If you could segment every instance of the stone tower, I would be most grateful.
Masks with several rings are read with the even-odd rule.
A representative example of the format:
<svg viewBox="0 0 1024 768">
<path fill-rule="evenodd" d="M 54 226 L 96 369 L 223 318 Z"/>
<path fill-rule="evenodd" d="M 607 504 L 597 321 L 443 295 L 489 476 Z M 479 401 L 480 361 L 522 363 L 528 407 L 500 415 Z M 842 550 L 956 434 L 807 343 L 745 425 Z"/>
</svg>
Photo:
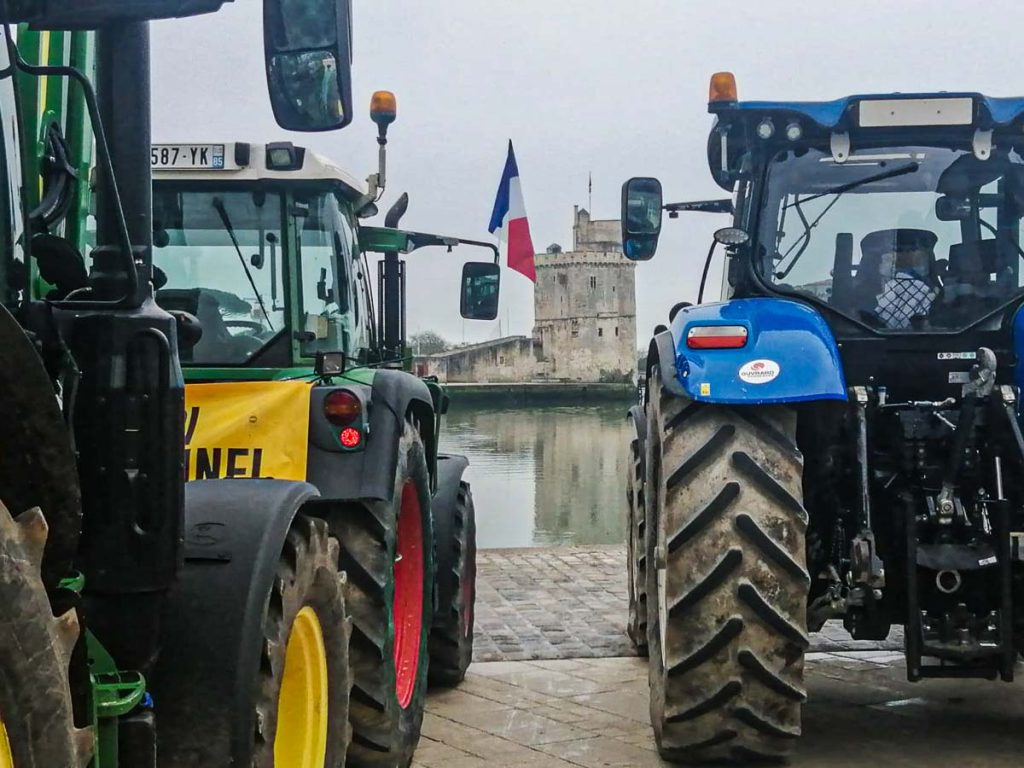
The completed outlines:
<svg viewBox="0 0 1024 768">
<path fill-rule="evenodd" d="M 624 258 L 621 252 L 619 220 L 592 220 L 588 211 L 577 207 L 574 212 L 574 240 L 572 252 L 562 252 L 553 245 L 546 253 L 536 255 L 535 318 L 533 338 L 538 378 L 592 382 L 623 382 L 632 380 L 636 363 L 636 318 L 634 264 Z"/>
</svg>

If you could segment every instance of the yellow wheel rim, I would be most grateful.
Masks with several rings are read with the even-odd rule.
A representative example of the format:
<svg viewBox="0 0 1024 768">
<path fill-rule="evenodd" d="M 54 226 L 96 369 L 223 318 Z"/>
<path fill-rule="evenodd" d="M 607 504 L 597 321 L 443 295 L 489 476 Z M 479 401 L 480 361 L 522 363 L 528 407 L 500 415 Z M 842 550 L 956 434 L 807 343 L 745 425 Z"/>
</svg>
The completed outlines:
<svg viewBox="0 0 1024 768">
<path fill-rule="evenodd" d="M 328 682 L 326 653 L 320 621 L 312 607 L 306 606 L 299 611 L 289 633 L 283 678 L 279 695 L 277 725 L 274 750 L 275 764 L 284 768 L 323 768 L 326 761 L 326 753 L 328 718 Z M 6 767 L 0 761 L 0 768 Z"/>
<path fill-rule="evenodd" d="M 9 740 L 2 718 L 0 718 L 0 768 L 14 768 L 14 763 Z"/>
</svg>

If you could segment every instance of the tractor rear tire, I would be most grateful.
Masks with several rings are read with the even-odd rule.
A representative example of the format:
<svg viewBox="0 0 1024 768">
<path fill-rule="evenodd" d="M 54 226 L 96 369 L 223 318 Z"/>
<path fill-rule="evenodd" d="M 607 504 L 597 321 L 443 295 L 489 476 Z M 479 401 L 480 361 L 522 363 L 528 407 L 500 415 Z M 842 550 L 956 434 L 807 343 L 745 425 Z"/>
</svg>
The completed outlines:
<svg viewBox="0 0 1024 768">
<path fill-rule="evenodd" d="M 475 599 L 476 593 L 476 533 L 474 504 L 470 486 L 466 481 L 460 483 L 453 519 L 451 545 L 454 550 L 452 573 L 453 592 L 450 605 L 438 607 L 444 617 L 443 623 L 435 624 L 431 631 L 429 643 L 430 656 L 429 681 L 432 685 L 446 687 L 455 686 L 463 680 L 472 661 Z"/>
<path fill-rule="evenodd" d="M 0 444 L 5 452 L 0 466 L 0 496 L 11 509 L 22 510 L 37 506 L 45 511 L 48 529 L 42 575 L 44 584 L 51 593 L 62 579 L 72 573 L 82 524 L 82 505 L 77 463 L 69 432 L 55 395 L 54 386 L 34 344 L 29 338 L 25 330 L 6 308 L 0 306 L 0 389 L 4 394 L 0 401 Z"/>
<path fill-rule="evenodd" d="M 802 457 L 795 443 L 796 415 L 785 406 L 735 407 L 702 404 L 665 394 L 657 368 L 649 381 L 647 461 L 647 526 L 651 716 L 659 751 L 665 759 L 692 762 L 785 758 L 791 752 L 800 733 L 801 706 L 806 697 L 803 685 L 803 660 L 807 645 L 806 614 L 809 579 L 805 563 L 806 512 L 802 504 Z"/>
<path fill-rule="evenodd" d="M 403 768 L 411 763 L 422 725 L 428 673 L 428 637 L 432 619 L 434 574 L 430 484 L 423 441 L 415 424 L 407 421 L 399 442 L 393 497 L 391 501 L 366 500 L 334 518 L 333 528 L 341 546 L 341 567 L 347 571 L 349 583 L 348 602 L 354 624 L 349 654 L 354 675 L 350 714 L 352 736 L 347 765 Z"/>
<path fill-rule="evenodd" d="M 627 634 L 639 656 L 648 655 L 647 634 L 648 611 L 647 606 L 645 527 L 644 482 L 641 472 L 639 440 L 635 437 L 631 442 L 626 481 L 627 517 L 627 572 L 628 606 Z"/>
<path fill-rule="evenodd" d="M 41 563 L 47 536 L 47 525 L 38 508 L 31 509 L 14 520 L 4 506 L 0 503 L 0 766 L 7 768 L 84 768 L 93 753 L 92 729 L 77 729 L 74 724 L 68 670 L 70 658 L 80 633 L 77 615 L 73 609 L 55 618 L 41 577 Z"/>
<path fill-rule="evenodd" d="M 275 766 L 343 766 L 349 742 L 349 700 L 351 685 L 349 662 L 350 623 L 345 604 L 346 577 L 339 570 L 339 543 L 329 536 L 327 522 L 299 513 L 291 524 L 279 561 L 265 620 L 256 709 L 256 737 L 252 768 L 271 768 Z"/>
</svg>

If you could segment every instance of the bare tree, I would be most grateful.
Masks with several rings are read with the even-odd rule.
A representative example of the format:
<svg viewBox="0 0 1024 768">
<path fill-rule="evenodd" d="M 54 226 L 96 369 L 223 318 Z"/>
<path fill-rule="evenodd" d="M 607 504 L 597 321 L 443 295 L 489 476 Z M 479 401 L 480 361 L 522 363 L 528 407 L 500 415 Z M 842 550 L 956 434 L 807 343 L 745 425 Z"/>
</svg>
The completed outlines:
<svg viewBox="0 0 1024 768">
<path fill-rule="evenodd" d="M 409 343 L 414 354 L 421 355 L 426 355 L 439 353 L 445 351 L 451 347 L 451 344 L 437 332 L 430 330 L 410 335 Z"/>
</svg>

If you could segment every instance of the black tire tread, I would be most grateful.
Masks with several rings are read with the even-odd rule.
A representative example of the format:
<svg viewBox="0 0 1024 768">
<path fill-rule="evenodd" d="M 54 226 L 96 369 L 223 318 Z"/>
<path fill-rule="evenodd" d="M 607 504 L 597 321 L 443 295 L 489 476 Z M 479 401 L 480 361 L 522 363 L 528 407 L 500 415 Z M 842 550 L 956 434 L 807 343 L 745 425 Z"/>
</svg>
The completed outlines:
<svg viewBox="0 0 1024 768">
<path fill-rule="evenodd" d="M 325 766 L 339 764 L 344 760 L 350 739 L 348 716 L 351 686 L 348 658 L 351 627 L 345 604 L 346 577 L 339 569 L 339 546 L 337 540 L 330 538 L 326 521 L 300 513 L 293 520 L 286 537 L 269 600 L 263 631 L 263 643 L 255 714 L 253 768 L 273 768 L 279 695 L 283 678 L 289 633 L 296 616 L 303 607 L 313 607 L 321 626 L 327 658 L 328 682 L 328 735 Z"/>
<path fill-rule="evenodd" d="M 626 470 L 627 532 L 626 530 L 628 611 L 626 633 L 639 656 L 647 656 L 647 594 L 646 573 L 647 561 L 645 545 L 644 492 L 639 444 L 639 438 L 635 436 L 631 441 Z"/>
<path fill-rule="evenodd" d="M 340 566 L 349 572 L 347 603 L 352 620 L 352 639 L 349 650 L 353 684 L 349 712 L 352 734 L 346 765 L 401 768 L 410 764 L 418 740 L 422 722 L 428 663 L 425 638 L 421 648 L 420 673 L 412 701 L 407 709 L 401 709 L 395 692 L 393 599 L 394 595 L 394 561 L 397 544 L 397 524 L 401 501 L 401 490 L 407 480 L 414 479 L 420 491 L 421 508 L 424 516 L 425 577 L 428 587 L 433 585 L 433 542 L 430 523 L 429 484 L 423 440 L 415 424 L 407 420 L 399 442 L 394 495 L 391 501 L 365 499 L 347 506 L 343 513 L 331 518 L 331 531 L 340 543 Z M 431 625 L 431 601 L 426 600 L 424 630 Z"/>
<path fill-rule="evenodd" d="M 75 609 L 54 618 L 41 573 L 41 563 L 48 533 L 47 523 L 37 507 L 14 518 L 0 502 L 0 667 L 4 672 L 0 677 L 0 704 L 15 764 L 20 768 L 83 768 L 90 761 L 94 747 L 93 730 L 75 728 L 68 670 L 71 655 L 81 632 Z"/>
<path fill-rule="evenodd" d="M 452 571 L 454 587 L 451 604 L 439 607 L 445 619 L 431 628 L 429 643 L 430 664 L 428 678 L 430 684 L 443 687 L 455 686 L 463 680 L 472 661 L 473 645 L 473 622 L 475 613 L 471 606 L 468 617 L 461 602 L 462 591 L 467 579 L 471 580 L 470 600 L 475 602 L 476 563 L 476 538 L 475 508 L 470 484 L 462 480 L 458 493 L 453 523 L 453 543 L 456 553 Z"/>
<path fill-rule="evenodd" d="M 652 563 L 661 551 L 664 597 L 659 597 L 659 572 L 651 567 L 648 577 L 651 715 L 660 753 L 665 759 L 691 762 L 742 761 L 752 756 L 778 758 L 789 754 L 800 731 L 800 707 L 806 696 L 803 686 L 803 654 L 808 644 L 805 611 L 809 585 L 804 538 L 808 518 L 802 504 L 802 459 L 795 442 L 795 414 L 784 407 L 729 407 L 695 403 L 665 394 L 656 368 L 649 381 L 647 470 L 648 510 L 647 554 Z"/>
</svg>

